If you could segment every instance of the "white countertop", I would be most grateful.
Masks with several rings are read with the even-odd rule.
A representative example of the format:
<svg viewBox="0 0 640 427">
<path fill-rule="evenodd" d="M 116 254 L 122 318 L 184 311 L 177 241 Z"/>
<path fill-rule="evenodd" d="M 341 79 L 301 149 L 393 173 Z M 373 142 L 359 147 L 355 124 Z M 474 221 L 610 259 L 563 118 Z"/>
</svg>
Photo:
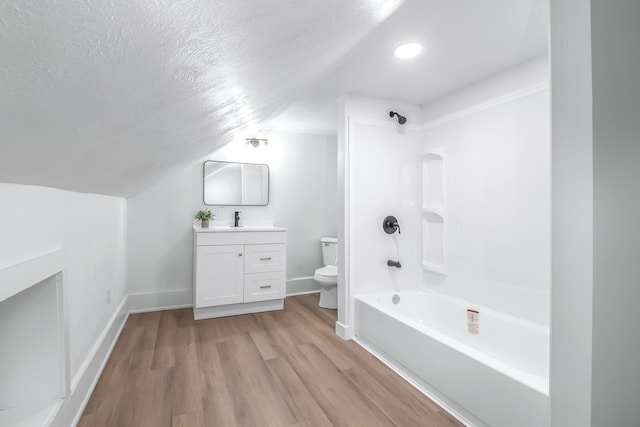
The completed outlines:
<svg viewBox="0 0 640 427">
<path fill-rule="evenodd" d="M 193 228 L 195 232 L 201 233 L 209 233 L 238 232 L 280 232 L 287 231 L 287 228 L 271 226 L 259 225 L 249 225 L 237 227 L 227 225 L 225 226 L 211 226 L 208 228 L 203 228 L 199 226 L 194 226 Z"/>
</svg>

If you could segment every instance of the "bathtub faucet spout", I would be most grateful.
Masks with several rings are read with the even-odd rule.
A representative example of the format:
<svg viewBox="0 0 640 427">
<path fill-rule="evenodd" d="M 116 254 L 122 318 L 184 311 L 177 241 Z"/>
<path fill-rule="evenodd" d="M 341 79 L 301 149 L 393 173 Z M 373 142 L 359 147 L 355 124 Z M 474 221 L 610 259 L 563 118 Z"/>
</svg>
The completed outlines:
<svg viewBox="0 0 640 427">
<path fill-rule="evenodd" d="M 388 260 L 387 262 L 387 266 L 392 267 L 401 268 L 401 264 L 399 260 L 397 261 L 392 260 Z"/>
</svg>

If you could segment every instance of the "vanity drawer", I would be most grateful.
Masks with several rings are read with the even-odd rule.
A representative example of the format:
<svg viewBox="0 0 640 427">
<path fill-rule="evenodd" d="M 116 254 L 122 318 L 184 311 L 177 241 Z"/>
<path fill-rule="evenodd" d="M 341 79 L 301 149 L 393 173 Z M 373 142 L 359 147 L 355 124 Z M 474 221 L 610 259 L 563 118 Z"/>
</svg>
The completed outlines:
<svg viewBox="0 0 640 427">
<path fill-rule="evenodd" d="M 244 287 L 244 303 L 276 299 L 280 299 L 285 297 L 285 271 L 280 271 L 277 272 L 245 274 Z"/>
<path fill-rule="evenodd" d="M 254 273 L 280 271 L 286 271 L 286 244 L 266 244 L 264 245 L 245 245 L 245 273 Z"/>
</svg>

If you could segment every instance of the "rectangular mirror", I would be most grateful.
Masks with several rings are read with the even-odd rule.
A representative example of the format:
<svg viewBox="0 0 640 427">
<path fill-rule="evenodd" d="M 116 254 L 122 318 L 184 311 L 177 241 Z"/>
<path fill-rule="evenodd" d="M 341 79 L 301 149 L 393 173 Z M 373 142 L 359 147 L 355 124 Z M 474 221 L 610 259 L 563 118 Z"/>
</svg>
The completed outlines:
<svg viewBox="0 0 640 427">
<path fill-rule="evenodd" d="M 266 206 L 269 201 L 269 167 L 265 164 L 238 163 L 208 160 L 204 162 L 204 194 L 203 199 L 205 205 L 255 206 Z"/>
</svg>

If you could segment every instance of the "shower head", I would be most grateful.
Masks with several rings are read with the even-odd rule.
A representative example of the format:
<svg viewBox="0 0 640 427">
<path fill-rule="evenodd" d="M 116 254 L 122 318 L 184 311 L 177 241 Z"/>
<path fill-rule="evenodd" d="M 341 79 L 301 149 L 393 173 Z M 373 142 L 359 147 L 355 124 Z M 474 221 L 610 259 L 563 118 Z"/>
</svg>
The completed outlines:
<svg viewBox="0 0 640 427">
<path fill-rule="evenodd" d="M 389 116 L 393 118 L 395 116 L 397 116 L 398 123 L 401 125 L 405 124 L 407 120 L 405 116 L 403 116 L 396 112 L 392 111 L 390 111 L 389 114 Z"/>
</svg>

